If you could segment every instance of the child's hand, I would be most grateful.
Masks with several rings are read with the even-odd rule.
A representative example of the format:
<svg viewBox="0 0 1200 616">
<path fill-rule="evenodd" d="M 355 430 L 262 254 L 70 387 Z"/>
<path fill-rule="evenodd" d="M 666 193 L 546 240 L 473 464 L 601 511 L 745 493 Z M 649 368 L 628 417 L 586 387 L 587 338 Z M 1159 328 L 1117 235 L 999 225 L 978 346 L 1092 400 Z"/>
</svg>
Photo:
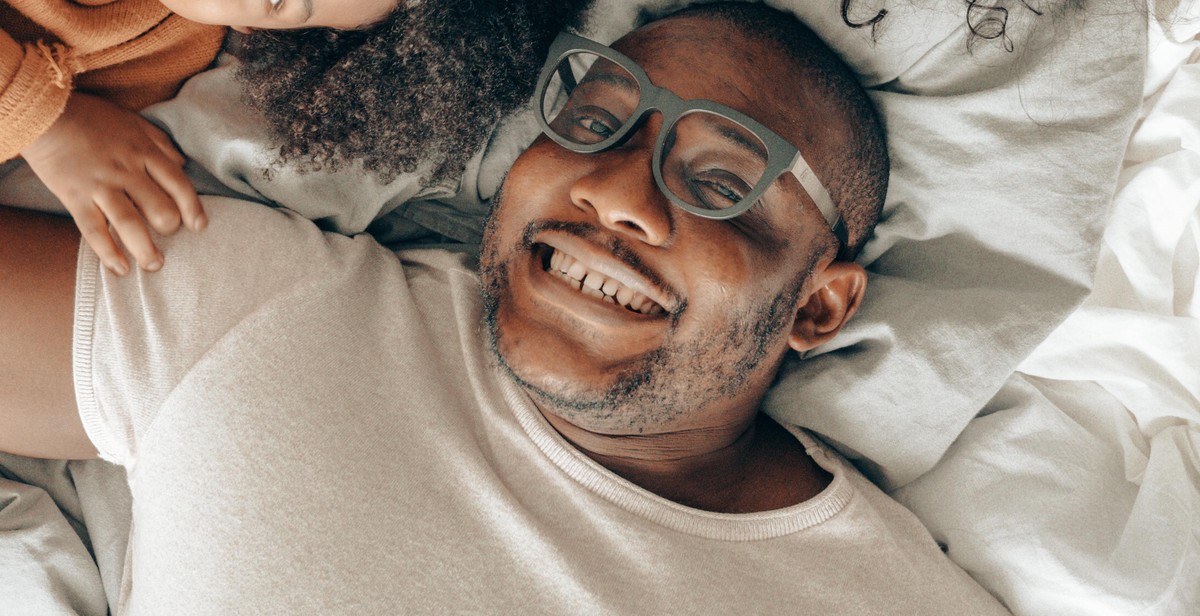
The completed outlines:
<svg viewBox="0 0 1200 616">
<path fill-rule="evenodd" d="M 203 230 L 207 221 L 195 190 L 182 169 L 185 160 L 165 133 L 136 114 L 102 99 L 77 92 L 72 94 L 65 111 L 46 132 L 21 153 L 31 168 L 72 215 L 83 237 L 109 269 L 118 274 L 129 272 L 128 260 L 117 247 L 108 224 L 144 270 L 157 271 L 164 259 L 150 237 L 147 224 L 159 233 L 169 235 L 177 230 L 181 221 L 192 230 Z"/>
</svg>

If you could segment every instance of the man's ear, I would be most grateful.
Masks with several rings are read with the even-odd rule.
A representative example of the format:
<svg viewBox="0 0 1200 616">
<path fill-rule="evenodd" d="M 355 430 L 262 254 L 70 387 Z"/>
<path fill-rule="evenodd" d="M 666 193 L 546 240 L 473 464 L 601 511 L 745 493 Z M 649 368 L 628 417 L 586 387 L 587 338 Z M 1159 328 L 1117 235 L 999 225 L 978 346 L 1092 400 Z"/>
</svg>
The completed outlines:
<svg viewBox="0 0 1200 616">
<path fill-rule="evenodd" d="M 803 305 L 799 307 L 789 340 L 790 347 L 798 352 L 804 352 L 831 340 L 855 313 L 860 305 L 865 290 L 867 277 L 864 269 L 854 262 L 832 262 L 824 269 L 814 274 L 813 285 Z"/>
</svg>

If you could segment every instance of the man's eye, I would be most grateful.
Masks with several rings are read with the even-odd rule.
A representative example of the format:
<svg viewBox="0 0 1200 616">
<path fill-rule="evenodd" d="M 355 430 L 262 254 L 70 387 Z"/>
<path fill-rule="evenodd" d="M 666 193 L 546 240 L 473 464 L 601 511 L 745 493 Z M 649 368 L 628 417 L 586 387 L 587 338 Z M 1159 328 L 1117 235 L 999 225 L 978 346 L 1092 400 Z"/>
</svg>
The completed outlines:
<svg viewBox="0 0 1200 616">
<path fill-rule="evenodd" d="M 709 209 L 725 209 L 733 206 L 742 201 L 749 192 L 749 188 L 746 183 L 731 173 L 720 170 L 710 170 L 694 176 L 688 179 L 688 184 L 698 204 Z"/>
<path fill-rule="evenodd" d="M 566 136 L 572 141 L 582 144 L 594 144 L 602 142 L 613 136 L 621 128 L 621 123 L 615 116 L 604 109 L 593 105 L 589 105 L 566 110 L 559 116 L 565 123 Z M 561 124 L 557 119 L 554 124 Z"/>
<path fill-rule="evenodd" d="M 579 121 L 582 128 L 598 135 L 602 140 L 611 136 L 615 131 L 601 121 L 595 118 L 584 118 Z"/>
<path fill-rule="evenodd" d="M 286 0 L 268 0 L 269 10 L 270 13 L 277 13 L 283 6 Z"/>
</svg>

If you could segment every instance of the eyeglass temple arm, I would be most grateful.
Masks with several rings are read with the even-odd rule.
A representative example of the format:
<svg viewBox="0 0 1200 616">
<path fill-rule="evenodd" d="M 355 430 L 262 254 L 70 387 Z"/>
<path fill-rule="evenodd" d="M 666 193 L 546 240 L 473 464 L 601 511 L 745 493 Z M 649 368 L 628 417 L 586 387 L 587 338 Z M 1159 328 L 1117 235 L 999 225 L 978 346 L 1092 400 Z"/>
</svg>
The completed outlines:
<svg viewBox="0 0 1200 616">
<path fill-rule="evenodd" d="M 790 166 L 790 170 L 797 178 L 804 189 L 813 200 L 834 234 L 845 248 L 848 244 L 848 232 L 842 219 L 831 197 L 821 182 L 799 152 L 797 152 Z"/>
</svg>

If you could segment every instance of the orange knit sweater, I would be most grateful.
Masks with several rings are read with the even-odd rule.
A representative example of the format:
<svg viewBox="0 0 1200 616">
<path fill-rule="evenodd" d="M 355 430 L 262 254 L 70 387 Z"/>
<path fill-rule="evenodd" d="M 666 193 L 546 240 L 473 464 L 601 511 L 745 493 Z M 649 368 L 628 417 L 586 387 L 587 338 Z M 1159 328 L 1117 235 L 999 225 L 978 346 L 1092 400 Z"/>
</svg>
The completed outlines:
<svg viewBox="0 0 1200 616">
<path fill-rule="evenodd" d="M 0 4 L 0 162 L 12 158 L 49 128 L 62 112 L 72 89 L 94 94 L 134 110 L 173 96 L 185 79 L 205 68 L 216 57 L 226 29 L 193 23 L 171 13 L 156 0 L 3 0 Z"/>
</svg>

